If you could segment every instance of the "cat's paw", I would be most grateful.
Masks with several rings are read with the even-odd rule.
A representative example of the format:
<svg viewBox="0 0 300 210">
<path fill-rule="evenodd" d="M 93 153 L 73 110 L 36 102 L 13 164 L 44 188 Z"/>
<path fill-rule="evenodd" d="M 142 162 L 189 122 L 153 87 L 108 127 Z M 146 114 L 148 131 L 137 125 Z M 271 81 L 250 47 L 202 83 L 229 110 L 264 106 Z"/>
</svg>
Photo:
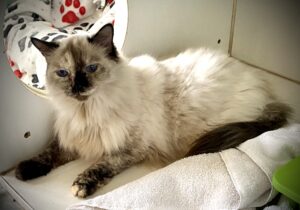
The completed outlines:
<svg viewBox="0 0 300 210">
<path fill-rule="evenodd" d="M 32 179 L 45 175 L 50 172 L 51 168 L 52 169 L 51 165 L 39 162 L 39 161 L 30 159 L 32 160 L 27 160 L 20 163 L 19 164 L 16 168 L 15 173 L 16 178 L 20 179 L 18 180 L 23 180 L 23 181 Z"/>
<path fill-rule="evenodd" d="M 81 198 L 84 198 L 92 194 L 96 191 L 97 187 L 97 182 L 87 179 L 84 178 L 79 176 L 73 183 L 71 190 L 74 196 Z"/>
</svg>

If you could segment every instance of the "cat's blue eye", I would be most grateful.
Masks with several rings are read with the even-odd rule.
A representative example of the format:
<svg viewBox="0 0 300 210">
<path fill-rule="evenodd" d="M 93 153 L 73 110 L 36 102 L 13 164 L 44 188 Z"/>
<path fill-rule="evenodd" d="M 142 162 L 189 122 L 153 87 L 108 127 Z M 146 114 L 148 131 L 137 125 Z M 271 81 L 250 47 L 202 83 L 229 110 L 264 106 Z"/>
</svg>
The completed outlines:
<svg viewBox="0 0 300 210">
<path fill-rule="evenodd" d="M 56 71 L 56 74 L 60 77 L 65 77 L 70 73 L 65 69 L 60 69 Z"/>
<path fill-rule="evenodd" d="M 92 73 L 96 71 L 98 67 L 97 64 L 93 64 L 86 66 L 86 71 L 90 73 Z"/>
</svg>

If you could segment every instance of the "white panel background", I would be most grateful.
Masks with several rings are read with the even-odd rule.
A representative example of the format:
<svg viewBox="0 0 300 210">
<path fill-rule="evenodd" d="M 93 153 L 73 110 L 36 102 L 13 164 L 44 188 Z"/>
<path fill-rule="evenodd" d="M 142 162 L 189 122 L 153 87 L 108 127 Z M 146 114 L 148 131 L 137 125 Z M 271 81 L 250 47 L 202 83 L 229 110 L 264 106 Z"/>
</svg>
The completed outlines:
<svg viewBox="0 0 300 210">
<path fill-rule="evenodd" d="M 122 49 L 127 56 L 134 56 L 146 53 L 159 57 L 177 53 L 191 47 L 195 48 L 201 46 L 211 47 L 222 50 L 226 52 L 228 51 L 229 36 L 232 11 L 232 0 L 191 0 L 187 1 L 177 0 L 152 1 L 146 0 L 128 0 L 128 21 L 127 32 L 124 45 Z M 217 43 L 218 39 L 221 39 L 221 44 Z M 119 22 L 116 19 L 116 24 Z"/>
<path fill-rule="evenodd" d="M 242 60 L 246 62 L 296 81 L 296 83 L 283 78 L 269 74 L 267 75 L 275 90 L 279 98 L 283 101 L 291 105 L 295 109 L 294 117 L 299 123 L 300 119 L 300 45 L 300 0 L 237 0 L 237 6 L 233 40 L 232 56 Z"/>
<path fill-rule="evenodd" d="M 4 1 L 0 1 L 0 22 L 1 26 L 0 41 L 0 102 L 0 172 L 11 167 L 20 161 L 30 157 L 38 152 L 46 144 L 51 128 L 51 116 L 52 110 L 47 100 L 37 96 L 27 90 L 19 80 L 15 77 L 8 64 L 6 56 L 4 53 L 2 26 L 3 28 Z M 25 139 L 24 134 L 28 131 L 32 132 L 29 138 Z"/>
<path fill-rule="evenodd" d="M 297 81 L 300 83 L 300 0 L 238 0 L 235 25 L 232 55 L 238 58 L 260 67 L 270 70 L 276 73 Z"/>
</svg>

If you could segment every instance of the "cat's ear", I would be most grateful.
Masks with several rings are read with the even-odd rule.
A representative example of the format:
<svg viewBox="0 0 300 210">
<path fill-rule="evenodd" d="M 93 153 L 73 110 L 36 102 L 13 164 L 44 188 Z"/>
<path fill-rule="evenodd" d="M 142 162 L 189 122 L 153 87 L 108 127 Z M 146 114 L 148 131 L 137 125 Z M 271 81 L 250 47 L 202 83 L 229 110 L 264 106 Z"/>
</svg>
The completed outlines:
<svg viewBox="0 0 300 210">
<path fill-rule="evenodd" d="M 115 60 L 118 59 L 118 54 L 116 49 L 113 43 L 114 29 L 112 24 L 106 24 L 94 35 L 93 36 L 88 38 L 88 41 L 93 44 L 99 46 L 103 47 L 106 51 L 109 57 L 110 57 Z"/>
<path fill-rule="evenodd" d="M 59 46 L 59 44 L 54 42 L 47 42 L 42 40 L 36 39 L 38 38 L 31 37 L 31 41 L 36 48 L 46 57 L 51 55 L 55 49 L 57 49 Z"/>
</svg>

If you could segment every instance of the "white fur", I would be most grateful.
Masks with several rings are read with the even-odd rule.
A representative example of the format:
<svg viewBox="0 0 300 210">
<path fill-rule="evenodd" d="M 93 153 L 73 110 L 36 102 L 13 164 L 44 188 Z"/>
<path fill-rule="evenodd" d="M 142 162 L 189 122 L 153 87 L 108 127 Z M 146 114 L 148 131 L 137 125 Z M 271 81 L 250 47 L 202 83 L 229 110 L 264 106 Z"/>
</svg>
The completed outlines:
<svg viewBox="0 0 300 210">
<path fill-rule="evenodd" d="M 207 49 L 188 50 L 176 57 L 159 62 L 148 56 L 141 56 L 118 64 L 111 69 L 112 75 L 110 81 L 97 87 L 87 101 L 80 102 L 49 89 L 51 95 L 55 97 L 53 101 L 57 109 L 57 120 L 55 126 L 55 130 L 60 137 L 62 147 L 77 151 L 80 155 L 88 159 L 99 159 L 105 153 L 116 151 L 125 145 L 134 127 L 141 140 L 133 144 L 138 144 L 146 148 L 154 148 L 160 153 L 166 155 L 168 159 L 174 159 L 182 156 L 188 149 L 190 144 L 204 132 L 222 124 L 236 121 L 253 120 L 259 116 L 264 106 L 272 100 L 267 85 L 257 70 L 224 55 Z"/>
</svg>

